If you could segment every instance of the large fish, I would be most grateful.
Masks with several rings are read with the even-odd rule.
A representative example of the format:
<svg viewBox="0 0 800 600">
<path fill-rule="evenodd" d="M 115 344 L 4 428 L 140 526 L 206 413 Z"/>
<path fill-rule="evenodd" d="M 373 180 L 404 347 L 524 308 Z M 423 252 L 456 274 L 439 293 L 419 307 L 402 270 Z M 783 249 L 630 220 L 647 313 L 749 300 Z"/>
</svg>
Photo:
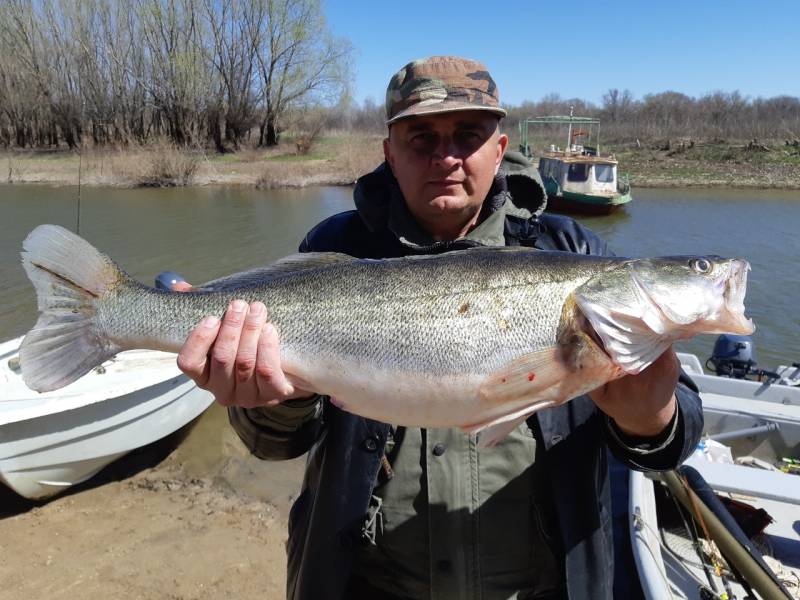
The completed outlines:
<svg viewBox="0 0 800 600">
<path fill-rule="evenodd" d="M 714 256 L 637 259 L 592 256 L 521 248 L 476 248 L 437 255 L 381 260 L 361 260 L 335 253 L 292 255 L 270 266 L 217 280 L 189 293 L 165 292 L 137 283 L 83 239 L 58 226 L 42 225 L 28 235 L 22 253 L 24 268 L 36 288 L 41 316 L 20 347 L 20 360 L 25 382 L 36 391 L 59 389 L 122 350 L 137 348 L 178 351 L 192 328 L 206 315 L 222 315 L 232 298 L 263 301 L 280 335 L 282 366 L 291 380 L 302 388 L 331 396 L 340 407 L 363 416 L 399 425 L 462 428 L 473 432 L 492 426 L 492 442 L 534 411 L 563 402 L 627 373 L 635 374 L 650 365 L 672 342 L 702 333 L 752 333 L 753 323 L 743 315 L 748 262 Z"/>
</svg>

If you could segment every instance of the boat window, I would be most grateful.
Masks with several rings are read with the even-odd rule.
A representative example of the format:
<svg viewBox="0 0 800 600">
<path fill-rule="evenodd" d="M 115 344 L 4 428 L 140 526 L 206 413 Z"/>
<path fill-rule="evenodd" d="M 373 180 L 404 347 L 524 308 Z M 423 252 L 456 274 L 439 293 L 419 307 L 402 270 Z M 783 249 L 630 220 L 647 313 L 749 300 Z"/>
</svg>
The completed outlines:
<svg viewBox="0 0 800 600">
<path fill-rule="evenodd" d="M 595 178 L 597 182 L 604 183 L 613 183 L 614 179 L 614 172 L 613 165 L 603 164 L 596 164 L 595 167 Z"/>
<path fill-rule="evenodd" d="M 574 163 L 569 165 L 567 177 L 568 181 L 577 181 L 575 182 L 587 181 L 589 175 L 590 165 L 583 163 Z"/>
</svg>

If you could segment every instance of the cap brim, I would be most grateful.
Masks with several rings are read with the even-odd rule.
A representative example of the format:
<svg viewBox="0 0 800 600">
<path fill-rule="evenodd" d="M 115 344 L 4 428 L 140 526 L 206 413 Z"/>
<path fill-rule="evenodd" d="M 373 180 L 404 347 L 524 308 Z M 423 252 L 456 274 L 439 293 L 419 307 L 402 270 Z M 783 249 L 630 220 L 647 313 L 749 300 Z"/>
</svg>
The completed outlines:
<svg viewBox="0 0 800 600">
<path fill-rule="evenodd" d="M 386 121 L 387 126 L 399 120 L 411 117 L 418 116 L 461 111 L 482 111 L 489 112 L 500 117 L 505 117 L 507 113 L 504 109 L 498 107 L 484 106 L 474 104 L 466 102 L 438 102 L 434 104 L 426 104 L 423 102 L 415 104 Z"/>
</svg>

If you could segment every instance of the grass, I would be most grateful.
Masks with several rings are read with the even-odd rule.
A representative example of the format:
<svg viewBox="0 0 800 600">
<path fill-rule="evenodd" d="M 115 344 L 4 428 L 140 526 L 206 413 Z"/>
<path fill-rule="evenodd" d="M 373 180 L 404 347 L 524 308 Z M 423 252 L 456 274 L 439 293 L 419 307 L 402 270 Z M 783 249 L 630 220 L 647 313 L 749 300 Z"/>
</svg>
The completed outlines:
<svg viewBox="0 0 800 600">
<path fill-rule="evenodd" d="M 294 154 L 280 154 L 266 157 L 265 160 L 271 161 L 288 162 L 301 162 L 319 160 L 325 160 L 329 157 L 321 153 L 316 153 L 312 152 L 304 155 Z"/>
<path fill-rule="evenodd" d="M 750 145 L 748 141 L 718 142 L 699 142 L 682 147 L 671 144 L 670 149 L 665 149 L 665 144 L 643 144 L 639 147 L 629 144 L 606 145 L 606 150 L 614 153 L 619 161 L 620 171 L 630 173 L 633 186 L 658 186 L 665 185 L 698 186 L 721 185 L 736 187 L 754 187 L 800 189 L 800 153 L 780 141 L 762 142 L 767 150 Z"/>
<path fill-rule="evenodd" d="M 351 184 L 360 176 L 374 169 L 383 159 L 382 152 L 381 137 L 372 135 L 349 135 L 338 139 L 335 144 L 329 141 L 321 148 L 317 147 L 309 155 L 279 154 L 266 161 L 255 185 L 262 188 L 287 187 L 299 187 L 311 185 L 338 184 Z"/>
<path fill-rule="evenodd" d="M 208 161 L 215 163 L 236 163 L 241 161 L 241 157 L 240 157 L 235 153 L 227 153 L 223 154 L 216 154 L 208 157 Z"/>
</svg>

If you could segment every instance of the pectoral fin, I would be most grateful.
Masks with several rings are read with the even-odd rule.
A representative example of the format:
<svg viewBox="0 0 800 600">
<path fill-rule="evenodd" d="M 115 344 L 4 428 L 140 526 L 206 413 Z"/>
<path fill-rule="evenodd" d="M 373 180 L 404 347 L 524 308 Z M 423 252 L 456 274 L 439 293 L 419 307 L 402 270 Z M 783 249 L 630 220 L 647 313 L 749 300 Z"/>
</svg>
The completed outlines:
<svg viewBox="0 0 800 600">
<path fill-rule="evenodd" d="M 656 319 L 651 314 L 657 310 L 653 307 L 645 307 L 649 309 L 636 315 L 633 310 L 623 310 L 618 307 L 612 308 L 594 301 L 590 295 L 576 294 L 576 300 L 581 310 L 602 342 L 608 355 L 628 373 L 638 373 L 654 361 L 673 341 L 670 336 L 654 331 L 651 325 Z"/>
<path fill-rule="evenodd" d="M 556 348 L 552 347 L 544 350 L 523 355 L 487 377 L 480 387 L 479 392 L 480 397 L 488 403 L 497 404 L 506 404 L 526 398 L 536 398 L 566 377 L 569 373 Z"/>
<path fill-rule="evenodd" d="M 509 434 L 531 415 L 541 409 L 547 408 L 551 404 L 545 403 L 540 403 L 531 407 L 527 407 L 519 414 L 515 413 L 506 420 L 490 425 L 480 430 L 478 440 L 478 448 L 482 448 L 493 447 Z"/>
<path fill-rule="evenodd" d="M 557 405 L 597 388 L 624 373 L 585 332 L 569 328 L 562 337 L 558 346 L 527 354 L 516 359 L 501 369 L 489 375 L 479 389 L 479 395 L 486 408 L 482 413 L 484 419 L 461 428 L 470 432 L 482 432 L 479 445 L 483 447 L 495 445 L 521 422 L 537 411 Z"/>
<path fill-rule="evenodd" d="M 635 274 L 626 267 L 614 272 L 615 277 L 595 277 L 577 289 L 574 294 L 574 301 L 601 340 L 608 355 L 627 373 L 636 374 L 653 362 L 679 336 L 670 334 L 670 321 L 650 296 Z"/>
</svg>

